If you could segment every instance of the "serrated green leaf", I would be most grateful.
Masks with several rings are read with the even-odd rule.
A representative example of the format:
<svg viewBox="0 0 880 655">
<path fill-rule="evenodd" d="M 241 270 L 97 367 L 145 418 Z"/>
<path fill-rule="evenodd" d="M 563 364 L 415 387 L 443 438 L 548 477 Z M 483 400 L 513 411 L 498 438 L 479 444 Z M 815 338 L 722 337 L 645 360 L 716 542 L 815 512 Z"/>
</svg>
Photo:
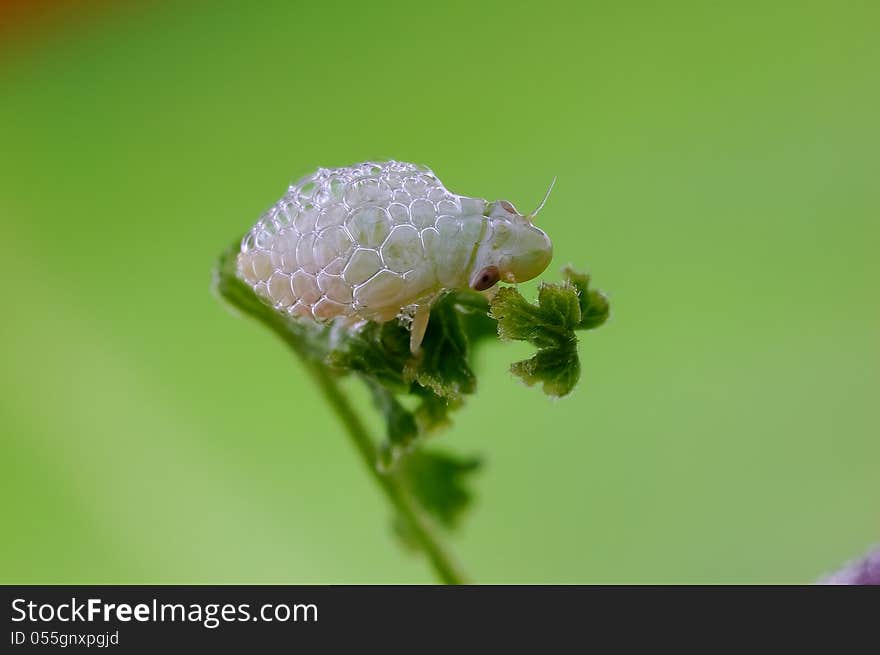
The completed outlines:
<svg viewBox="0 0 880 655">
<path fill-rule="evenodd" d="M 420 434 L 427 436 L 446 428 L 450 425 L 449 413 L 459 408 L 463 404 L 461 400 L 452 400 L 436 395 L 432 390 L 416 385 L 413 389 L 413 394 L 421 399 L 413 414 Z"/>
<path fill-rule="evenodd" d="M 417 384 L 413 385 L 411 394 L 420 400 L 413 410 L 407 409 L 393 392 L 374 381 L 367 380 L 375 405 L 385 419 L 386 431 L 386 439 L 379 446 L 377 463 L 381 470 L 389 473 L 401 458 L 410 454 L 421 439 L 448 427 L 451 422 L 449 412 L 460 407 L 460 401 L 454 401 L 438 396 L 430 389 Z"/>
<path fill-rule="evenodd" d="M 379 447 L 379 460 L 378 464 L 382 470 L 389 470 L 401 455 L 414 444 L 419 435 L 419 429 L 414 414 L 405 408 L 391 391 L 375 381 L 367 380 L 373 398 L 374 404 L 385 420 L 386 430 L 386 439 Z"/>
<path fill-rule="evenodd" d="M 409 338 L 406 329 L 395 322 L 381 323 L 368 323 L 357 330 L 352 330 L 339 337 L 330 349 L 327 358 L 328 365 L 341 372 L 357 372 L 367 379 L 400 393 L 409 392 L 410 383 L 404 379 L 403 371 L 410 356 L 409 349 Z"/>
<path fill-rule="evenodd" d="M 582 319 L 578 329 L 588 330 L 598 328 L 606 322 L 610 315 L 610 304 L 607 298 L 601 291 L 595 290 L 588 290 L 588 310 L 582 313 Z"/>
<path fill-rule="evenodd" d="M 469 364 L 469 336 L 463 325 L 476 327 L 479 335 L 485 332 L 485 321 L 474 318 L 474 300 L 470 299 L 464 304 L 456 294 L 447 294 L 434 304 L 420 354 L 414 357 L 409 351 L 409 331 L 395 320 L 383 324 L 369 323 L 341 338 L 328 355 L 328 363 L 336 369 L 354 371 L 393 389 L 398 393 L 410 393 L 414 382 L 433 391 L 438 395 L 452 399 L 475 392 L 476 378 Z"/>
<path fill-rule="evenodd" d="M 575 329 L 581 321 L 581 309 L 576 288 L 569 284 L 558 284 L 542 283 L 538 290 L 538 305 L 542 322 L 547 329 L 551 327 L 561 332 Z"/>
<path fill-rule="evenodd" d="M 457 400 L 462 394 L 472 394 L 476 388 L 476 378 L 470 366 L 468 337 L 464 330 L 453 294 L 446 294 L 436 302 L 432 308 L 428 328 L 423 341 L 420 355 L 408 361 L 404 374 L 406 378 L 432 390 L 439 396 Z"/>
<path fill-rule="evenodd" d="M 576 329 L 593 330 L 605 323 L 609 316 L 610 308 L 609 302 L 601 291 L 589 289 L 590 278 L 588 274 L 579 273 L 567 266 L 563 271 L 564 277 L 578 290 L 578 299 L 581 311 L 581 320 Z"/>
<path fill-rule="evenodd" d="M 449 528 L 455 527 L 472 500 L 472 493 L 468 487 L 469 477 L 481 467 L 481 460 L 473 457 L 461 457 L 438 451 L 422 449 L 406 458 L 400 470 L 400 475 L 420 505 L 443 525 Z"/>
<path fill-rule="evenodd" d="M 435 302 L 420 355 L 413 356 L 409 350 L 409 331 L 395 320 L 383 324 L 369 323 L 357 330 L 336 336 L 334 344 L 327 357 L 327 363 L 339 372 L 354 372 L 365 380 L 370 387 L 374 400 L 386 423 L 386 437 L 379 450 L 381 468 L 389 470 L 411 449 L 417 438 L 447 427 L 450 422 L 449 413 L 461 405 L 460 396 L 474 392 L 476 379 L 469 363 L 469 335 L 465 330 L 464 325 L 474 326 L 481 333 L 486 331 L 486 322 L 494 323 L 485 315 L 486 301 L 475 294 L 448 294 Z M 407 410 L 396 397 L 413 395 L 420 400 L 414 411 Z M 482 320 L 475 316 L 482 304 Z"/>
<path fill-rule="evenodd" d="M 552 397 L 562 397 L 570 393 L 578 381 L 580 374 L 580 363 L 577 351 L 577 341 L 572 341 L 565 345 L 540 349 L 531 359 L 516 362 L 511 365 L 510 371 L 521 378 L 529 387 L 540 383 L 545 394 Z"/>
<path fill-rule="evenodd" d="M 537 304 L 526 301 L 515 288 L 501 288 L 490 304 L 483 295 L 468 291 L 448 292 L 434 304 L 420 355 L 415 357 L 409 351 L 409 331 L 396 320 L 382 324 L 368 323 L 355 330 L 292 318 L 267 306 L 235 274 L 238 243 L 222 254 L 215 271 L 214 290 L 233 308 L 259 320 L 286 341 L 306 362 L 325 390 L 334 388 L 331 375 L 355 374 L 366 383 L 384 420 L 386 436 L 376 451 L 385 470 L 382 487 L 401 483 L 423 509 L 447 527 L 455 525 L 473 498 L 467 482 L 479 466 L 479 460 L 424 450 L 421 439 L 449 425 L 451 413 L 461 405 L 463 396 L 474 392 L 477 380 L 469 362 L 474 344 L 496 333 L 503 339 L 525 340 L 539 349 L 533 357 L 513 364 L 510 369 L 528 385 L 541 385 L 545 393 L 552 396 L 568 395 L 580 376 L 575 330 L 595 329 L 607 319 L 609 312 L 608 301 L 600 292 L 589 289 L 589 276 L 566 270 L 563 284 L 541 284 Z M 413 538 L 411 517 L 406 521 L 397 521 L 397 532 L 403 537 Z M 375 445 L 368 438 L 361 452 L 371 458 Z M 424 534 L 417 534 L 412 543 L 424 545 Z M 414 405 L 405 398 L 415 399 Z"/>
<path fill-rule="evenodd" d="M 484 294 L 468 290 L 458 290 L 449 293 L 448 301 L 454 305 L 463 328 L 467 336 L 470 348 L 487 339 L 497 337 L 497 322 L 489 316 L 489 302 Z"/>
<path fill-rule="evenodd" d="M 497 331 L 500 338 L 506 340 L 515 340 L 532 341 L 541 325 L 541 314 L 539 308 L 525 299 L 515 287 L 502 287 L 496 294 L 490 304 L 490 316 L 497 321 Z"/>
<path fill-rule="evenodd" d="M 547 395 L 561 397 L 571 392 L 581 375 L 575 330 L 596 328 L 608 317 L 608 304 L 604 296 L 589 289 L 589 276 L 567 269 L 565 282 L 558 284 L 542 284 L 538 289 L 538 303 L 529 303 L 514 286 L 501 289 L 490 304 L 490 315 L 498 321 L 498 333 L 501 338 L 527 341 L 539 350 L 532 358 L 514 363 L 510 370 L 530 386 L 540 384 Z"/>
</svg>

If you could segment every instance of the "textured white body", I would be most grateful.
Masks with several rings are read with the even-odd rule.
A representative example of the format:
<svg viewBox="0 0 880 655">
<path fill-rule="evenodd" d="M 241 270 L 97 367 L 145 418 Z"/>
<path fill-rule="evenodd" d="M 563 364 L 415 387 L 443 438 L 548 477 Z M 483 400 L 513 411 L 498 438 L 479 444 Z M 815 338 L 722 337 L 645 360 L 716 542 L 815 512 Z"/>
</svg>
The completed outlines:
<svg viewBox="0 0 880 655">
<path fill-rule="evenodd" d="M 390 160 L 382 163 L 369 162 L 350 167 L 320 170 L 291 186 L 286 194 L 260 218 L 243 240 L 237 266 L 240 277 L 279 311 L 323 321 L 341 317 L 385 321 L 393 319 L 407 306 L 426 307 L 442 288 L 465 287 L 480 243 L 484 241 L 489 220 L 486 200 L 451 194 L 428 168 Z"/>
</svg>

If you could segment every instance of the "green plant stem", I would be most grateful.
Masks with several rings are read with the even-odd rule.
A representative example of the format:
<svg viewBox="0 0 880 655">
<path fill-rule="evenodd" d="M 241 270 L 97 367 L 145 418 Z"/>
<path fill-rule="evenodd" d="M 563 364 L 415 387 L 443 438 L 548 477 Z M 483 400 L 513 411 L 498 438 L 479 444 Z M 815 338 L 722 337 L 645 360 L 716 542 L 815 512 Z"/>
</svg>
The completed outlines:
<svg viewBox="0 0 880 655">
<path fill-rule="evenodd" d="M 377 452 L 373 441 L 356 412 L 331 373 L 326 367 L 303 349 L 303 344 L 309 339 L 308 330 L 263 304 L 247 286 L 235 276 L 235 259 L 238 248 L 238 242 L 222 255 L 214 272 L 213 288 L 218 295 L 237 311 L 254 318 L 279 336 L 301 360 L 311 374 L 327 401 L 340 418 L 352 443 L 370 474 L 408 527 L 411 534 L 425 552 L 439 580 L 445 584 L 464 584 L 465 578 L 444 545 L 429 519 L 416 504 L 409 490 L 395 472 L 382 473 L 377 467 Z"/>
<path fill-rule="evenodd" d="M 310 370 L 328 402 L 333 408 L 345 426 L 347 434 L 366 467 L 389 501 L 395 508 L 427 555 L 434 570 L 440 581 L 446 584 L 464 584 L 465 577 L 441 541 L 432 525 L 415 504 L 405 486 L 394 472 L 384 473 L 376 467 L 377 455 L 374 443 L 366 431 L 363 424 L 334 379 L 325 370 L 310 364 Z"/>
</svg>

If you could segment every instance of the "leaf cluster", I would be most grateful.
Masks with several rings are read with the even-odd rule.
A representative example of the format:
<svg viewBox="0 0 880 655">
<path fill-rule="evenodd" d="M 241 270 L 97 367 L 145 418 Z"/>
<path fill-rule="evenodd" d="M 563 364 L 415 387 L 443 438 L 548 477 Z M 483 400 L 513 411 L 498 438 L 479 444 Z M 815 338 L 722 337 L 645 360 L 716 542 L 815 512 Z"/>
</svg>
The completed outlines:
<svg viewBox="0 0 880 655">
<path fill-rule="evenodd" d="M 558 397 L 570 393 L 580 376 L 576 332 L 598 327 L 608 318 L 609 304 L 601 293 L 589 288 L 589 276 L 566 269 L 563 283 L 540 285 L 537 304 L 529 302 L 514 287 L 501 288 L 490 302 L 483 295 L 469 291 L 448 292 L 434 303 L 420 354 L 414 357 L 409 351 L 409 331 L 398 320 L 382 324 L 366 322 L 354 328 L 296 320 L 263 303 L 234 273 L 238 243 L 222 254 L 214 273 L 214 290 L 235 310 L 255 318 L 281 337 L 303 360 L 333 376 L 354 375 L 363 381 L 385 422 L 385 437 L 376 449 L 378 467 L 387 475 L 398 475 L 422 507 L 443 526 L 454 527 L 472 498 L 468 480 L 480 465 L 479 460 L 423 448 L 423 439 L 449 425 L 452 413 L 477 389 L 477 376 L 473 369 L 473 348 L 496 335 L 503 340 L 524 340 L 538 349 L 532 358 L 512 364 L 511 371 L 529 385 L 540 384 L 547 395 Z"/>
<path fill-rule="evenodd" d="M 610 308 L 607 298 L 599 291 L 589 288 L 590 276 L 567 268 L 563 272 L 565 280 L 561 283 L 543 283 L 539 286 L 537 303 L 529 303 L 514 286 L 500 289 L 491 303 L 490 316 L 497 321 L 498 334 L 501 339 L 526 341 L 537 347 L 537 353 L 531 358 L 513 363 L 509 369 L 529 386 L 540 384 L 545 394 L 552 397 L 561 397 L 569 394 L 579 380 L 581 369 L 577 347 L 578 341 L 576 332 L 598 328 L 608 319 Z"/>
</svg>

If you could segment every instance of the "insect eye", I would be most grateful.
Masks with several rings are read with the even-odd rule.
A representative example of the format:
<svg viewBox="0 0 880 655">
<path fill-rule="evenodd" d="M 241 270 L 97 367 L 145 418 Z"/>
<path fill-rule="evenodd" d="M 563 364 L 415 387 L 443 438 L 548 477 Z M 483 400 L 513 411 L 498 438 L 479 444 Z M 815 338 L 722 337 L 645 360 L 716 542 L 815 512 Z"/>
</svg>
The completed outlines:
<svg viewBox="0 0 880 655">
<path fill-rule="evenodd" d="M 472 288 L 477 291 L 483 291 L 488 289 L 497 283 L 501 277 L 498 268 L 495 266 L 488 266 L 480 271 L 474 279 L 471 285 Z"/>
</svg>

